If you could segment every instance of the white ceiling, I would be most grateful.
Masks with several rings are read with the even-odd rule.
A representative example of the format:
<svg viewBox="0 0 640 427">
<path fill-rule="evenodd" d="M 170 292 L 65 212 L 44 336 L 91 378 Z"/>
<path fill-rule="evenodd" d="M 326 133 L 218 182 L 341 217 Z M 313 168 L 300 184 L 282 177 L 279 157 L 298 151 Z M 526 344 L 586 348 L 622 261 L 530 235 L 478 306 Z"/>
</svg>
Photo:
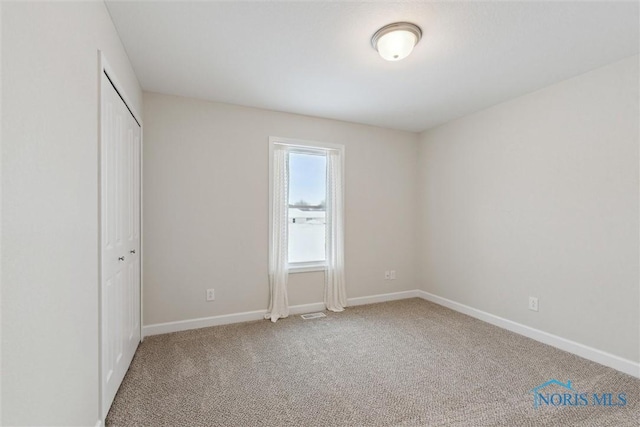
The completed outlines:
<svg viewBox="0 0 640 427">
<path fill-rule="evenodd" d="M 107 6 L 144 90 L 413 131 L 419 131 L 638 53 L 639 49 L 639 3 L 589 2 L 469 2 L 465 3 L 387 2 L 127 2 L 107 0 Z M 396 21 L 410 21 L 422 27 L 424 37 L 409 57 L 401 62 L 384 62 L 370 44 L 370 37 L 380 26 Z"/>
</svg>

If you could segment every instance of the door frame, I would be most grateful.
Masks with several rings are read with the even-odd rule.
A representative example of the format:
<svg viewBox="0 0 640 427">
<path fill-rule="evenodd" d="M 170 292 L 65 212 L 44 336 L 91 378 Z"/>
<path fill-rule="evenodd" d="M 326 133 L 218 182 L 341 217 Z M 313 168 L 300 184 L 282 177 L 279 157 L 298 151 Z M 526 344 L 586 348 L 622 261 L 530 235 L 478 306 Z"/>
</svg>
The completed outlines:
<svg viewBox="0 0 640 427">
<path fill-rule="evenodd" d="M 140 151 L 139 155 L 140 163 L 140 269 L 140 293 L 139 297 L 140 307 L 140 342 L 144 340 L 143 331 L 143 257 L 144 253 L 143 198 L 143 134 L 144 128 L 141 115 L 133 106 L 120 80 L 101 50 L 98 50 L 98 130 L 97 162 L 98 172 L 98 197 L 97 201 L 98 211 L 98 337 L 98 372 L 99 384 L 98 397 L 99 421 L 100 425 L 104 425 L 106 415 L 103 406 L 103 377 L 102 373 L 103 351 L 102 345 L 103 325 L 102 304 L 103 300 L 102 291 L 102 189 L 101 181 L 102 173 L 101 167 L 102 161 L 102 102 L 103 98 L 102 87 L 102 82 L 106 77 L 118 93 L 140 127 Z"/>
</svg>

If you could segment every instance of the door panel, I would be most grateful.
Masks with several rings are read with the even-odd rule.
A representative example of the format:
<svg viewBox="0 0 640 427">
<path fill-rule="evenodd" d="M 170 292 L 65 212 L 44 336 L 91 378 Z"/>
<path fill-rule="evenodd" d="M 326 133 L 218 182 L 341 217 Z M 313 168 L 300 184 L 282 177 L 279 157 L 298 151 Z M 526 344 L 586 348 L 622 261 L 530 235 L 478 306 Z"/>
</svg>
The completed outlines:
<svg viewBox="0 0 640 427">
<path fill-rule="evenodd" d="M 140 128 L 109 80 L 104 74 L 102 79 L 101 158 L 101 251 L 102 255 L 101 302 L 101 348 L 102 416 L 106 417 L 111 404 L 129 366 L 140 340 L 140 183 Z"/>
</svg>

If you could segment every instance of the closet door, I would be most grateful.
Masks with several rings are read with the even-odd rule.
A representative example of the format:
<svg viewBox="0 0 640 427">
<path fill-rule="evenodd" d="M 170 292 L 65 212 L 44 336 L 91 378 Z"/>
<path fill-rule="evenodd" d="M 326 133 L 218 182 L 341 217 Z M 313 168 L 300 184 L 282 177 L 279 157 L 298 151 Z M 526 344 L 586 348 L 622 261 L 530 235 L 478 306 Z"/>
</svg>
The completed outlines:
<svg viewBox="0 0 640 427">
<path fill-rule="evenodd" d="M 102 81 L 101 154 L 101 274 L 101 373 L 103 418 L 107 414 L 114 397 L 125 375 L 140 340 L 140 138 L 140 127 L 107 77 L 103 75 Z"/>
</svg>

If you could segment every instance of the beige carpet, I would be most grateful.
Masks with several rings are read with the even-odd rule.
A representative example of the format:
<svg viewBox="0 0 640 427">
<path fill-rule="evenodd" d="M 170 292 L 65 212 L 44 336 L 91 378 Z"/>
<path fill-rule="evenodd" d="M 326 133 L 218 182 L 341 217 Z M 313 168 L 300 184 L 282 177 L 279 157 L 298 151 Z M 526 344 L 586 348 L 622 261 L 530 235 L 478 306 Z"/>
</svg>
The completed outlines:
<svg viewBox="0 0 640 427">
<path fill-rule="evenodd" d="M 406 300 L 351 308 L 340 314 L 328 313 L 325 319 L 303 320 L 297 315 L 277 322 L 259 321 L 149 337 L 140 346 L 109 413 L 106 425 L 187 426 L 397 426 L 638 426 L 640 418 L 640 380 L 420 299 Z M 551 379 L 571 382 L 577 393 L 585 393 L 591 404 L 592 393 L 627 393 L 627 406 L 543 406 L 534 410 L 531 389 Z M 550 393 L 565 393 L 561 387 L 554 385 L 546 389 Z"/>
</svg>

